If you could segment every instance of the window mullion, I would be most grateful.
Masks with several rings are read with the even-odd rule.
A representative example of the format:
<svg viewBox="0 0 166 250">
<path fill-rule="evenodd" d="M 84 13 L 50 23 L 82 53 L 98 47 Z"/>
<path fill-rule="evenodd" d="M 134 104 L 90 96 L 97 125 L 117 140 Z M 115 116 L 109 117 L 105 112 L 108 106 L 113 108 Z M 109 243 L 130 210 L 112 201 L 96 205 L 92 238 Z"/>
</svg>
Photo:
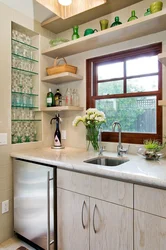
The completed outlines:
<svg viewBox="0 0 166 250">
<path fill-rule="evenodd" d="M 126 93 L 127 89 L 127 85 L 126 72 L 126 60 L 124 60 L 124 84 L 123 82 L 124 86 L 124 93 Z"/>
</svg>

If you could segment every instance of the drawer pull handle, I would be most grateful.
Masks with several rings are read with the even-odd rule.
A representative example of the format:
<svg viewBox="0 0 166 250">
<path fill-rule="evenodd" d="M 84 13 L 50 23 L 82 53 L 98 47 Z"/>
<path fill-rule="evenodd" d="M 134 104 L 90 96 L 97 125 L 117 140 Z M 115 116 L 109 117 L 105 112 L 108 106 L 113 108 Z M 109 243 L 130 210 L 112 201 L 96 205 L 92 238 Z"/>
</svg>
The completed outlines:
<svg viewBox="0 0 166 250">
<path fill-rule="evenodd" d="M 95 235 L 97 232 L 97 231 L 95 227 L 95 211 L 97 207 L 97 205 L 95 204 L 93 212 L 93 228 Z"/>
<path fill-rule="evenodd" d="M 84 212 L 84 206 L 86 206 L 86 202 L 84 201 L 82 206 L 82 210 L 81 217 L 82 225 L 83 229 L 85 229 L 84 218 L 83 213 L 84 215 L 83 210 Z"/>
</svg>

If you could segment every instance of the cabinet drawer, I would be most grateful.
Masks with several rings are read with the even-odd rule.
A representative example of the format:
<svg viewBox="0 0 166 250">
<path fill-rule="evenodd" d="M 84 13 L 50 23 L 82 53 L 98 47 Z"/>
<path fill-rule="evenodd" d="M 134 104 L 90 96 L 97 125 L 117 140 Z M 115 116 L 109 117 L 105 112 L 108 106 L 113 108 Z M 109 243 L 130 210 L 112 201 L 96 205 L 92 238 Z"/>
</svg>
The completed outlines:
<svg viewBox="0 0 166 250">
<path fill-rule="evenodd" d="M 134 185 L 134 208 L 139 210 L 142 211 L 156 215 L 164 217 L 166 217 L 166 190 L 164 190 L 148 187 L 136 185 Z"/>
<path fill-rule="evenodd" d="M 104 178 L 100 177 L 97 177 L 89 175 L 60 169 L 57 169 L 57 186 L 64 189 L 79 193 L 96 198 L 128 207 L 133 208 L 133 184 L 123 182 Z"/>
</svg>

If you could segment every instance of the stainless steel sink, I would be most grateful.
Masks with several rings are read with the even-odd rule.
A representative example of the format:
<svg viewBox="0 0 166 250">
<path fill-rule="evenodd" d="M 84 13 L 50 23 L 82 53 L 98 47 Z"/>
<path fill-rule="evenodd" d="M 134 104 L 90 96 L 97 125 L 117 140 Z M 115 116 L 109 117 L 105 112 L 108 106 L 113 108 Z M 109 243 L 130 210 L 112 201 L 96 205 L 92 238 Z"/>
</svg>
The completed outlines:
<svg viewBox="0 0 166 250">
<path fill-rule="evenodd" d="M 106 166 L 113 167 L 120 165 L 130 160 L 126 158 L 114 157 L 109 157 L 101 156 L 103 157 L 98 157 L 84 161 L 84 162 L 92 164 L 102 165 Z"/>
</svg>

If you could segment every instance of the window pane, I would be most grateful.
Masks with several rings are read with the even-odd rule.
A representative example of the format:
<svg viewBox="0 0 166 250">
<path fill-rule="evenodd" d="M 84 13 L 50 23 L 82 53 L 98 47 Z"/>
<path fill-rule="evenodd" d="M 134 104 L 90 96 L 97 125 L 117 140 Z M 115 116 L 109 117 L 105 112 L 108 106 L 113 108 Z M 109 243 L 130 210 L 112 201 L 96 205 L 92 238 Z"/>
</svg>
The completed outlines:
<svg viewBox="0 0 166 250">
<path fill-rule="evenodd" d="M 156 133 L 156 96 L 145 96 L 143 97 L 136 97 L 122 98 L 112 99 L 96 100 L 96 108 L 104 112 L 106 116 L 107 122 L 103 127 L 104 132 L 105 131 L 112 131 L 112 123 L 115 121 L 119 121 L 122 127 L 122 131 L 124 132 L 143 133 Z"/>
<path fill-rule="evenodd" d="M 143 74 L 155 73 L 158 72 L 158 57 L 156 56 L 146 56 L 148 57 L 144 57 L 128 60 L 126 62 L 126 74 L 127 76 L 131 76 Z"/>
<path fill-rule="evenodd" d="M 123 93 L 123 80 L 118 80 L 120 81 L 116 80 L 118 81 L 113 81 L 98 83 L 98 95 L 104 95 L 111 94 L 109 95 L 114 94 L 119 94 Z"/>
<path fill-rule="evenodd" d="M 157 76 L 153 76 L 145 77 L 136 78 L 128 79 L 127 82 L 127 93 L 138 92 L 155 91 L 159 90 L 158 89 L 158 74 Z"/>
<path fill-rule="evenodd" d="M 125 63 L 121 62 L 117 62 L 119 63 L 112 63 L 99 66 L 98 67 L 98 80 L 104 80 L 108 79 L 119 78 L 124 76 L 124 71 L 123 64 Z"/>
</svg>

